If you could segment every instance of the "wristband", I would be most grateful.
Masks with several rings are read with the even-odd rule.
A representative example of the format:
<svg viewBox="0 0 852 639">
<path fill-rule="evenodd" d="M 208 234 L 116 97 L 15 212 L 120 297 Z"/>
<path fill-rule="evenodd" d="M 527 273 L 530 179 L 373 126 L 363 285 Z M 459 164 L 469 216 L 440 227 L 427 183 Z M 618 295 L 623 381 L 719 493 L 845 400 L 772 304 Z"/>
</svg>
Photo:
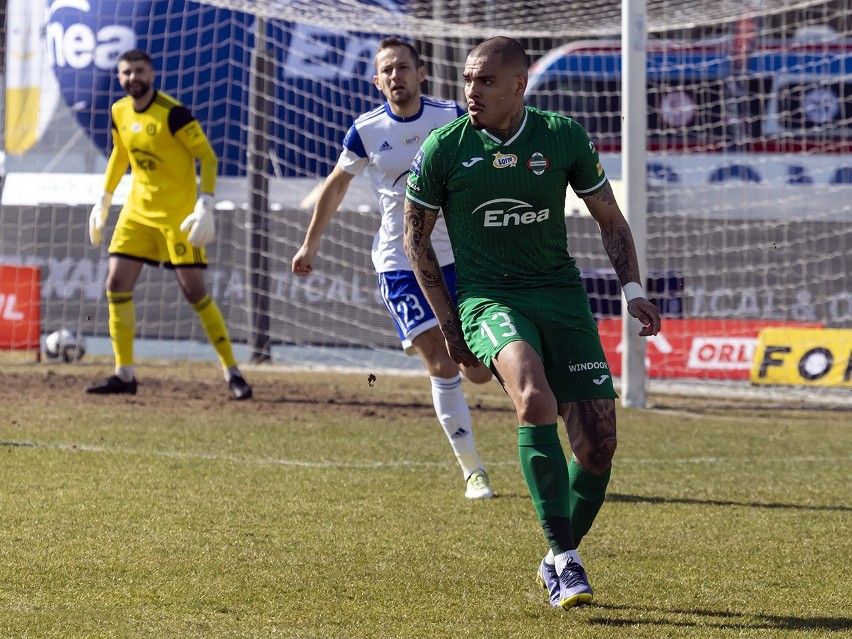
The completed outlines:
<svg viewBox="0 0 852 639">
<path fill-rule="evenodd" d="M 625 298 L 628 303 L 632 300 L 638 298 L 644 298 L 645 294 L 640 284 L 635 282 L 629 282 L 623 286 L 623 291 Z"/>
</svg>

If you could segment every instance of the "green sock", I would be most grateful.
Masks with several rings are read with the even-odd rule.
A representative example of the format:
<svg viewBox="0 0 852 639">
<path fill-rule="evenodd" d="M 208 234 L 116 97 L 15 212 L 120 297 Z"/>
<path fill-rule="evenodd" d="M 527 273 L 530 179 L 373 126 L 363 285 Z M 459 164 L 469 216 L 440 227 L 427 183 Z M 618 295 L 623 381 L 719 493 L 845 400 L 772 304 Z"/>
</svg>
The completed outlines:
<svg viewBox="0 0 852 639">
<path fill-rule="evenodd" d="M 576 548 L 571 528 L 570 514 L 568 465 L 558 435 L 557 424 L 543 425 L 520 425 L 518 429 L 518 445 L 521 468 L 544 533 L 554 553 L 558 554 Z"/>
<path fill-rule="evenodd" d="M 606 489 L 610 478 L 611 468 L 604 473 L 599 475 L 591 473 L 584 469 L 572 458 L 568 466 L 569 480 L 569 511 L 573 534 L 577 546 L 590 528 L 604 501 Z"/>
</svg>

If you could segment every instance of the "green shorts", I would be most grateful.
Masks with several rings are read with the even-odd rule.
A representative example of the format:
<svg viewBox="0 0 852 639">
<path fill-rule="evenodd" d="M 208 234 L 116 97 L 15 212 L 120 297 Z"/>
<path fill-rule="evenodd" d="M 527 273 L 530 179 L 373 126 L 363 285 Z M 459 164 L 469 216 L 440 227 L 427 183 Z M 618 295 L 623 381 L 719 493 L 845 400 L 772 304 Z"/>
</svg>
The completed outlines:
<svg viewBox="0 0 852 639">
<path fill-rule="evenodd" d="M 611 374 L 590 307 L 588 296 L 581 284 L 568 287 L 503 291 L 480 296 L 468 296 L 459 303 L 459 313 L 466 341 L 470 349 L 487 366 L 491 367 L 492 361 L 506 344 L 519 340 L 529 343 L 541 357 L 549 384 L 559 403 L 590 399 L 616 398 Z"/>
</svg>

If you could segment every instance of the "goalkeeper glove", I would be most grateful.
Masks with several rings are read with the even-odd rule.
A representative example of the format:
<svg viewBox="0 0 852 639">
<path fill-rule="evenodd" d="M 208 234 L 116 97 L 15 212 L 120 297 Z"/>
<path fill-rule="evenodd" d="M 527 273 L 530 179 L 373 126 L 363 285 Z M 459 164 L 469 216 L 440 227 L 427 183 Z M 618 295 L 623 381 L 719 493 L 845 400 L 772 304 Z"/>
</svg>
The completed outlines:
<svg viewBox="0 0 852 639">
<path fill-rule="evenodd" d="M 212 207 L 212 195 L 208 194 L 201 194 L 196 203 L 193 213 L 186 217 L 180 227 L 181 232 L 189 230 L 188 239 L 189 243 L 194 247 L 202 247 L 211 242 L 215 239 L 215 225 Z"/>
<path fill-rule="evenodd" d="M 99 201 L 95 203 L 89 217 L 89 238 L 93 246 L 99 246 L 102 240 L 102 233 L 107 220 L 112 199 L 112 193 L 104 192 Z"/>
</svg>

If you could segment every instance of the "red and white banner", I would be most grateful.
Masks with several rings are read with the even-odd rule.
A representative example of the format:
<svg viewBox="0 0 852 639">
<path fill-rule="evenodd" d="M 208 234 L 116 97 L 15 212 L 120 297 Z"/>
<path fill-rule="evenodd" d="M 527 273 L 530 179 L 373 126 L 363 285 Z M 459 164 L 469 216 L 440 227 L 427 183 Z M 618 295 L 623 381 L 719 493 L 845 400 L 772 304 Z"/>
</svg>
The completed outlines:
<svg viewBox="0 0 852 639">
<path fill-rule="evenodd" d="M 0 349 L 9 350 L 40 350 L 40 271 L 39 267 L 0 265 Z"/>
<path fill-rule="evenodd" d="M 647 338 L 646 364 L 650 378 L 749 379 L 752 363 L 761 329 L 773 327 L 821 328 L 821 324 L 762 320 L 684 319 L 664 318 L 661 332 L 656 336 Z M 599 321 L 598 327 L 611 372 L 615 376 L 621 375 L 621 320 L 617 318 L 604 318 Z"/>
</svg>

